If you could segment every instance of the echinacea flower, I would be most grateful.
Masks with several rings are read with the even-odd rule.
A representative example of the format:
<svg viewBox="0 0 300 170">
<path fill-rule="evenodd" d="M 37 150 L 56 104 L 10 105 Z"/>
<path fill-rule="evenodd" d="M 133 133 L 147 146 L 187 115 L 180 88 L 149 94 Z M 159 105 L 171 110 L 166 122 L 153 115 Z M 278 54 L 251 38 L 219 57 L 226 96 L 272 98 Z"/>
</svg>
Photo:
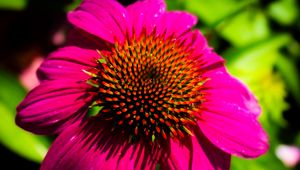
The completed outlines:
<svg viewBox="0 0 300 170">
<path fill-rule="evenodd" d="M 68 14 L 68 18 L 75 28 L 69 38 L 68 46 L 60 49 L 50 55 L 39 68 L 38 75 L 41 82 L 39 86 L 32 90 L 18 107 L 16 121 L 18 125 L 27 130 L 39 134 L 60 134 L 52 145 L 40 169 L 154 169 L 158 166 L 163 169 L 230 169 L 230 154 L 242 157 L 250 158 L 262 155 L 268 149 L 267 136 L 256 119 L 261 111 L 255 98 L 242 83 L 229 75 L 225 69 L 223 59 L 212 50 L 199 30 L 191 30 L 196 23 L 196 17 L 186 12 L 173 11 L 167 12 L 164 0 L 150 0 L 138 1 L 126 7 L 113 0 L 84 0 L 78 8 Z"/>
</svg>

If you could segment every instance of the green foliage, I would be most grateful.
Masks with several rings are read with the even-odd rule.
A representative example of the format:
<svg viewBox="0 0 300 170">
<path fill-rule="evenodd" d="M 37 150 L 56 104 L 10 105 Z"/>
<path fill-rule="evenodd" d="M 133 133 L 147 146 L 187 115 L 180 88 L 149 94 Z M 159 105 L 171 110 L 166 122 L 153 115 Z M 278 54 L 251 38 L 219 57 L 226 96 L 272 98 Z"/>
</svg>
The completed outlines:
<svg viewBox="0 0 300 170">
<path fill-rule="evenodd" d="M 1 0 L 0 3 L 0 9 L 4 9 L 17 10 L 21 10 L 25 8 L 27 1 L 28 0 Z"/>
<path fill-rule="evenodd" d="M 247 160 L 234 157 L 232 163 L 232 169 L 235 170 L 243 169 L 248 170 L 256 170 L 273 169 L 282 170 L 287 169 L 275 155 L 275 150 L 282 140 L 278 138 L 280 130 L 288 125 L 283 116 L 283 112 L 287 110 L 290 106 L 285 100 L 287 95 L 292 95 L 299 102 L 299 93 L 300 81 L 296 64 L 299 59 L 300 50 L 299 45 L 288 32 L 276 31 L 270 25 L 270 20 L 275 21 L 283 25 L 293 25 L 297 26 L 298 9 L 295 0 L 286 0 L 274 1 L 265 6 L 261 5 L 263 1 L 237 0 L 224 0 L 226 1 L 212 0 L 208 1 L 202 0 L 189 0 L 184 3 L 185 9 L 197 15 L 200 21 L 199 28 L 204 31 L 209 40 L 210 45 L 214 47 L 226 59 L 229 72 L 247 84 L 257 97 L 264 111 L 260 117 L 260 121 L 268 133 L 270 140 L 270 148 L 268 153 L 257 159 L 251 159 Z M 224 47 L 220 42 L 224 40 L 230 44 Z M 300 143 L 299 136 L 294 140 L 294 144 Z"/>
<path fill-rule="evenodd" d="M 69 4 L 71 5 L 66 6 L 65 11 L 69 11 L 74 10 L 78 5 L 79 7 L 79 3 L 80 4 L 82 0 L 74 0 L 73 3 Z"/>
<path fill-rule="evenodd" d="M 240 1 L 232 0 L 225 0 L 221 1 L 215 0 L 190 0 L 185 2 L 186 9 L 191 12 L 195 14 L 199 17 L 200 21 L 205 23 L 207 25 L 212 27 L 215 26 L 221 22 L 225 21 L 225 20 L 230 18 L 238 13 L 247 7 L 255 1 L 251 0 Z"/>
<path fill-rule="evenodd" d="M 240 12 L 239 15 L 234 16 L 229 19 L 225 20 L 217 29 L 219 33 L 220 31 L 221 36 L 231 43 L 234 46 L 241 47 L 239 46 L 244 46 L 258 42 L 263 40 L 269 37 L 270 33 L 270 30 L 268 26 L 268 21 L 262 10 L 250 8 Z"/>
<path fill-rule="evenodd" d="M 0 143 L 13 151 L 23 157 L 36 162 L 40 162 L 44 157 L 48 149 L 49 145 L 48 140 L 44 137 L 35 135 L 25 131 L 18 127 L 15 123 L 16 107 L 20 101 L 25 97 L 26 92 L 23 88 L 19 83 L 15 77 L 0 69 L 0 118 L 1 116 L 0 123 Z"/>
<path fill-rule="evenodd" d="M 290 59 L 285 56 L 280 54 L 278 57 L 277 63 L 276 64 L 282 75 L 285 80 L 287 86 L 291 93 L 298 103 L 299 106 L 300 104 L 300 83 L 300 79 L 298 73 L 295 59 Z"/>
<path fill-rule="evenodd" d="M 296 0 L 280 0 L 272 3 L 268 8 L 268 14 L 275 20 L 281 24 L 285 25 L 289 25 L 294 23 L 297 17 L 298 13 L 298 12 Z"/>
</svg>

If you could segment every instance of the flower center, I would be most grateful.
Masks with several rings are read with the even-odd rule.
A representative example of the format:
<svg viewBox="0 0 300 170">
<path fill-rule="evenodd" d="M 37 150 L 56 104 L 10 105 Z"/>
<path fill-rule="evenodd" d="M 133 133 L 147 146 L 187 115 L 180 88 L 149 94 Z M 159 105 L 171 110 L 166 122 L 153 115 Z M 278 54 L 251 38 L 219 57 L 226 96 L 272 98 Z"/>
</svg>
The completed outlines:
<svg viewBox="0 0 300 170">
<path fill-rule="evenodd" d="M 97 71 L 89 81 L 89 83 L 94 85 L 97 93 L 96 101 L 93 106 L 101 106 L 101 110 L 96 114 L 100 119 L 110 120 L 113 124 L 113 129 L 129 132 L 130 136 L 136 138 L 148 138 L 153 141 L 157 139 L 166 139 L 170 137 L 182 138 L 186 135 L 193 135 L 189 128 L 196 123 L 200 108 L 201 103 L 205 99 L 200 90 L 205 78 L 201 77 L 199 69 L 196 65 L 194 60 L 189 57 L 189 48 L 184 46 L 183 43 L 175 39 L 171 36 L 166 39 L 162 36 L 158 36 L 153 33 L 149 35 L 142 34 L 138 39 L 134 38 L 127 40 L 121 45 L 116 43 L 110 52 L 98 52 L 103 57 L 98 60 L 98 66 Z"/>
</svg>

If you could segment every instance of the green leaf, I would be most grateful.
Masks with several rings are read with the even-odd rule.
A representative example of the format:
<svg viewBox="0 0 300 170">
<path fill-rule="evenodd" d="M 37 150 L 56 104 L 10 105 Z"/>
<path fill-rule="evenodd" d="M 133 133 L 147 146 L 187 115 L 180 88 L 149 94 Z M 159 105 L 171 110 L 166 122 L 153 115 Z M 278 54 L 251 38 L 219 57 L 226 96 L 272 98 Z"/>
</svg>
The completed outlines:
<svg viewBox="0 0 300 170">
<path fill-rule="evenodd" d="M 73 1 L 70 5 L 66 6 L 65 11 L 69 11 L 73 10 L 77 7 L 78 7 L 82 0 L 73 0 Z"/>
<path fill-rule="evenodd" d="M 23 157 L 36 162 L 40 162 L 44 157 L 47 151 L 50 144 L 46 138 L 41 136 L 37 136 L 23 130 L 16 125 L 15 122 L 16 107 L 20 101 L 24 98 L 26 92 L 15 77 L 0 69 L 0 118 L 1 116 L 0 123 L 0 143 L 19 155 Z"/>
<path fill-rule="evenodd" d="M 271 37 L 264 40 L 248 46 L 240 48 L 231 48 L 224 52 L 223 57 L 226 58 L 227 64 L 231 71 L 239 73 L 241 70 L 245 70 L 248 73 L 256 70 L 257 72 L 261 72 L 261 70 L 257 70 L 257 68 L 262 69 L 264 69 L 267 65 L 269 70 L 274 65 L 277 57 L 271 54 L 277 53 L 279 49 L 287 44 L 291 41 L 291 37 L 287 34 L 281 34 L 279 35 L 274 35 Z"/>
<path fill-rule="evenodd" d="M 300 80 L 296 64 L 297 63 L 292 60 L 287 58 L 287 57 L 280 55 L 279 55 L 278 59 L 276 63 L 276 64 L 280 71 L 282 76 L 285 80 L 289 90 L 291 91 L 291 94 L 295 99 L 298 103 L 299 106 L 300 104 L 300 94 Z"/>
<path fill-rule="evenodd" d="M 22 10 L 26 7 L 27 1 L 28 0 L 1 0 L 0 3 L 0 9 L 18 10 Z"/>
<path fill-rule="evenodd" d="M 289 25 L 296 21 L 299 11 L 298 12 L 297 4 L 295 0 L 279 0 L 281 1 L 276 1 L 271 3 L 268 7 L 267 13 L 275 20 L 281 24 L 284 25 Z"/>
<path fill-rule="evenodd" d="M 236 15 L 229 20 L 227 20 L 220 25 L 217 29 L 218 31 L 221 35 L 223 37 L 235 46 L 240 47 L 252 44 L 260 41 L 265 39 L 270 36 L 270 32 L 267 19 L 263 12 L 257 9 L 248 9 L 238 15 Z"/>
<path fill-rule="evenodd" d="M 255 2 L 257 1 L 253 0 L 246 0 L 242 1 L 230 0 L 221 0 L 223 1 L 217 0 L 188 0 L 184 2 L 187 10 L 191 12 L 196 14 L 200 19 L 203 23 L 204 22 L 212 27 L 225 20 L 235 15 L 241 11 L 246 7 Z"/>
<path fill-rule="evenodd" d="M 42 161 L 48 149 L 49 145 L 49 144 L 46 139 L 40 136 L 35 135 L 25 131 L 18 127 L 16 125 L 14 121 L 14 117 L 12 114 L 14 111 L 7 108 L 4 103 L 0 103 L 0 142 L 5 146 L 11 150 L 19 155 L 32 161 L 38 162 Z"/>
<path fill-rule="evenodd" d="M 166 0 L 166 2 L 168 10 L 180 10 L 184 9 L 184 1 L 182 0 L 174 0 L 176 1 L 172 0 Z"/>
<path fill-rule="evenodd" d="M 277 73 L 271 73 L 270 71 L 270 74 L 265 76 L 260 79 L 254 80 L 251 83 L 250 87 L 256 95 L 258 98 L 259 102 L 261 105 L 263 110 L 263 114 L 260 117 L 260 121 L 263 123 L 267 123 L 283 127 L 287 125 L 286 121 L 283 117 L 283 111 L 287 109 L 289 105 L 285 100 L 285 99 L 287 95 L 285 84 L 281 76 Z"/>
<path fill-rule="evenodd" d="M 4 103 L 5 103 L 6 107 L 7 107 L 11 110 L 15 110 L 16 107 L 19 102 L 23 99 L 26 94 L 26 90 L 20 84 L 18 80 L 12 75 L 2 70 L 0 70 L 0 101 Z M 14 112 L 10 113 L 13 114 Z"/>
</svg>

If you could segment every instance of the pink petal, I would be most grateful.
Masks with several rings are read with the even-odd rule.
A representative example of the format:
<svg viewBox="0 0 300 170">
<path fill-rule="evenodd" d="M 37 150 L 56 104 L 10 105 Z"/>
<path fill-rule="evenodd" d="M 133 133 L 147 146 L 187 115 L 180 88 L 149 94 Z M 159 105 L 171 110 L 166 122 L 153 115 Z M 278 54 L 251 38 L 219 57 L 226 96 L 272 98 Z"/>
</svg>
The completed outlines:
<svg viewBox="0 0 300 170">
<path fill-rule="evenodd" d="M 206 97 L 206 101 L 202 103 L 202 112 L 200 112 L 199 126 L 207 138 L 214 144 L 227 153 L 233 154 L 244 157 L 257 157 L 266 152 L 268 148 L 268 139 L 266 134 L 258 122 L 257 117 L 260 111 L 260 108 L 254 96 L 247 90 L 245 86 L 229 75 L 224 68 L 220 68 L 219 71 L 215 71 L 215 73 L 208 73 L 211 79 L 204 84 L 203 92 Z"/>
<path fill-rule="evenodd" d="M 132 22 L 132 27 L 137 35 L 141 35 L 140 34 L 144 27 L 145 29 L 146 27 L 147 33 L 152 32 L 153 28 L 156 26 L 156 22 L 161 15 L 166 11 L 166 6 L 163 0 L 145 0 L 143 1 L 138 1 L 131 5 L 127 6 L 128 15 L 130 18 Z"/>
<path fill-rule="evenodd" d="M 145 145 L 141 142 L 132 144 L 128 143 L 128 136 L 120 133 L 114 133 L 110 131 L 111 127 L 105 122 L 101 122 L 89 119 L 91 120 L 81 125 L 77 124 L 67 129 L 55 140 L 46 156 L 46 157 L 42 164 L 41 169 L 44 170 L 53 169 L 60 170 L 71 169 L 75 170 L 90 169 L 117 169 L 121 170 L 142 169 L 154 169 L 160 156 L 158 152 L 153 152 L 158 148 L 154 148 L 149 145 Z"/>
<path fill-rule="evenodd" d="M 183 41 L 185 46 L 189 47 L 190 52 L 191 50 L 191 54 L 189 57 L 194 60 L 197 64 L 201 71 L 206 72 L 210 70 L 214 70 L 219 67 L 224 66 L 224 59 L 218 55 L 209 47 L 205 37 L 202 34 L 199 30 L 195 30 L 185 34 L 178 40 Z"/>
<path fill-rule="evenodd" d="M 220 67 L 224 67 L 224 59 L 218 55 L 213 51 L 211 47 L 209 47 L 205 37 L 202 34 L 199 30 L 193 30 L 195 31 L 190 31 L 184 34 L 180 37 L 178 38 L 179 42 L 182 42 L 187 49 L 191 54 L 189 56 L 190 59 L 195 61 L 195 63 L 199 68 L 200 71 L 204 73 L 211 71 L 214 72 L 214 70 Z"/>
<path fill-rule="evenodd" d="M 224 66 L 212 70 L 208 70 L 202 75 L 205 77 L 209 77 L 207 78 L 211 79 L 204 84 L 205 92 L 208 97 L 208 99 L 206 100 L 212 101 L 216 99 L 220 99 L 221 98 L 222 100 L 242 108 L 243 109 L 248 110 L 253 116 L 258 117 L 261 112 L 261 109 L 255 97 L 247 88 L 243 83 L 236 79 L 230 76 L 227 72 Z"/>
<path fill-rule="evenodd" d="M 116 1 L 112 0 L 85 0 L 77 9 L 73 11 L 68 13 L 68 20 L 75 26 L 91 34 L 96 36 L 109 42 L 114 43 L 116 37 L 120 41 L 124 40 L 127 29 L 128 31 L 127 26 L 130 22 L 127 17 L 127 12 L 125 8 L 120 4 Z"/>
<path fill-rule="evenodd" d="M 39 134 L 49 134 L 58 133 L 66 127 L 83 117 L 91 100 L 91 96 L 86 93 L 86 90 L 89 86 L 84 82 L 83 84 L 61 80 L 57 80 L 55 81 L 48 81 L 42 83 L 31 91 L 17 108 L 16 123 L 21 127 L 29 131 Z"/>
<path fill-rule="evenodd" d="M 175 37 L 179 37 L 186 33 L 190 32 L 192 28 L 196 23 L 197 21 L 197 17 L 188 13 L 179 11 L 173 11 L 171 12 L 167 12 L 165 13 L 158 19 L 157 24 L 157 30 L 158 34 L 164 34 L 162 33 L 166 32 L 166 37 L 168 37 L 173 34 Z"/>
<path fill-rule="evenodd" d="M 109 44 L 101 39 L 94 35 L 92 35 L 78 28 L 74 28 L 70 29 L 67 35 L 67 40 L 66 45 L 69 46 L 75 46 L 79 47 L 83 49 L 87 49 L 94 50 L 96 49 L 101 51 L 102 50 L 109 50 L 112 48 L 108 46 Z"/>
<path fill-rule="evenodd" d="M 91 50 L 74 47 L 68 46 L 70 47 L 65 47 L 60 49 L 53 53 L 47 58 L 45 60 L 40 67 L 38 71 L 38 76 L 40 80 L 48 80 L 59 79 L 64 80 L 71 79 L 75 81 L 79 80 L 84 81 L 91 77 L 82 70 L 89 70 L 97 65 L 97 59 L 102 58 L 97 52 L 95 48 L 95 50 Z"/>
<path fill-rule="evenodd" d="M 222 151 L 212 144 L 207 140 L 199 129 L 197 129 L 193 132 L 195 136 L 191 136 L 190 139 L 187 139 L 183 142 L 176 142 L 171 139 L 170 148 L 170 154 L 167 160 L 168 161 L 162 160 L 161 165 L 161 169 L 168 169 L 172 170 L 179 169 L 190 169 L 213 170 L 229 170 L 230 166 L 230 155 Z"/>
</svg>

